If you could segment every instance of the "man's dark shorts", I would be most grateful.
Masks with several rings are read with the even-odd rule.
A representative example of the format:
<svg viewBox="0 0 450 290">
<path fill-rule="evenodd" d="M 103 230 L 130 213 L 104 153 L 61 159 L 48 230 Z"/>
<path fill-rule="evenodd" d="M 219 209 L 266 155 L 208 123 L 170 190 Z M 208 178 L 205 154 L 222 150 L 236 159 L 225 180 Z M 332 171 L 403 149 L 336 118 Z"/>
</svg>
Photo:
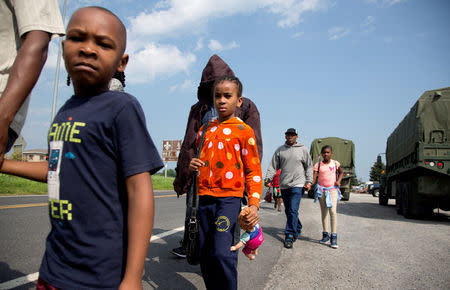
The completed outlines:
<svg viewBox="0 0 450 290">
<path fill-rule="evenodd" d="M 17 133 L 13 130 L 10 128 L 9 127 L 8 134 L 8 141 L 7 143 L 5 153 L 9 152 L 15 142 L 18 137 Z"/>
</svg>

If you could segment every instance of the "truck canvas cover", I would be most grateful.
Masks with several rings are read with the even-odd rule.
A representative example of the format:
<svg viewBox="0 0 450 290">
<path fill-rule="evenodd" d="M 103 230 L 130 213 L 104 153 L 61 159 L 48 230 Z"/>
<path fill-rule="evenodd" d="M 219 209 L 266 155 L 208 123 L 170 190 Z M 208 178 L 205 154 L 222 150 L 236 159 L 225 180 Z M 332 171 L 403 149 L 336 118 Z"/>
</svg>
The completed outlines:
<svg viewBox="0 0 450 290">
<path fill-rule="evenodd" d="M 341 167 L 354 167 L 354 152 L 355 150 L 354 143 L 350 140 L 343 139 L 335 137 L 328 137 L 324 138 L 318 138 L 314 140 L 311 145 L 310 152 L 312 158 L 314 163 L 318 162 L 318 156 L 320 155 L 321 149 L 324 145 L 329 145 L 332 147 L 333 151 L 332 159 L 337 160 L 341 165 Z"/>
<path fill-rule="evenodd" d="M 431 144 L 447 146 L 450 144 L 450 87 L 446 88 L 426 91 L 418 100 L 393 132 L 392 132 L 387 141 L 386 156 L 387 165 L 389 166 L 399 161 L 415 151 L 416 142 L 422 142 L 426 144 Z"/>
</svg>

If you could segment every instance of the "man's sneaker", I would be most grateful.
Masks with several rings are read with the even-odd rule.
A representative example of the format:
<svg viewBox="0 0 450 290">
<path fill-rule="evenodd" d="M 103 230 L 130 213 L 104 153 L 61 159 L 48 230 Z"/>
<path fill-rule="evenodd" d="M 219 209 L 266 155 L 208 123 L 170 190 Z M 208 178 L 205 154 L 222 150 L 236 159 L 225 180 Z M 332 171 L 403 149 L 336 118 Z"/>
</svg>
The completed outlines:
<svg viewBox="0 0 450 290">
<path fill-rule="evenodd" d="M 302 231 L 301 229 L 297 234 L 296 237 L 294 234 L 293 238 L 293 242 L 296 242 L 301 235 Z"/>
<path fill-rule="evenodd" d="M 172 249 L 171 253 L 181 258 L 186 258 L 186 249 L 182 246 L 177 248 Z"/>
<path fill-rule="evenodd" d="M 322 235 L 323 233 L 322 238 L 323 239 L 318 242 L 324 244 L 326 243 L 330 240 L 330 236 L 328 232 L 323 232 Z"/>
<path fill-rule="evenodd" d="M 284 247 L 289 249 L 293 247 L 294 238 L 292 234 L 288 234 L 287 236 L 286 234 L 286 237 L 284 241 Z"/>
<path fill-rule="evenodd" d="M 333 233 L 331 235 L 331 239 L 330 246 L 335 249 L 339 248 L 338 247 L 337 242 L 337 234 Z"/>
</svg>

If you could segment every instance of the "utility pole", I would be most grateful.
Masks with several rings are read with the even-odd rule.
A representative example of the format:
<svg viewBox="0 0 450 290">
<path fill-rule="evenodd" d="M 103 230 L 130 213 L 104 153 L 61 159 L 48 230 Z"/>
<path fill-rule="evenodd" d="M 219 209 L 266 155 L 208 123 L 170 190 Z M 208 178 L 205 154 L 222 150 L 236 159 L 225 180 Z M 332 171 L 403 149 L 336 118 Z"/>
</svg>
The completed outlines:
<svg viewBox="0 0 450 290">
<path fill-rule="evenodd" d="M 58 53 L 56 68 L 56 73 L 54 85 L 53 99 L 52 106 L 51 121 L 52 123 L 56 113 L 56 102 L 58 90 L 59 76 L 60 63 L 62 51 L 62 39 L 60 36 L 59 40 Z M 66 10 L 66 4 L 67 0 L 64 0 L 63 9 L 63 13 L 62 17 L 63 19 L 63 23 L 64 25 Z"/>
</svg>

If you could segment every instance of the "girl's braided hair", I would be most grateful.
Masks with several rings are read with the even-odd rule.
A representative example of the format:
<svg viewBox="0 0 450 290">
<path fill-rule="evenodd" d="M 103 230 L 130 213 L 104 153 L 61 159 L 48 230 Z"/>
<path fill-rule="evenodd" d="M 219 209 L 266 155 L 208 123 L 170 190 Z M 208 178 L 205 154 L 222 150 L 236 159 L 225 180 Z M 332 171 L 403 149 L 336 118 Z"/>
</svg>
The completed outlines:
<svg viewBox="0 0 450 290">
<path fill-rule="evenodd" d="M 225 81 L 229 81 L 235 83 L 237 87 L 238 91 L 238 97 L 242 97 L 242 95 L 243 87 L 241 82 L 238 77 L 227 75 L 223 75 L 216 79 L 213 86 L 213 92 L 214 92 L 217 85 Z"/>
</svg>

